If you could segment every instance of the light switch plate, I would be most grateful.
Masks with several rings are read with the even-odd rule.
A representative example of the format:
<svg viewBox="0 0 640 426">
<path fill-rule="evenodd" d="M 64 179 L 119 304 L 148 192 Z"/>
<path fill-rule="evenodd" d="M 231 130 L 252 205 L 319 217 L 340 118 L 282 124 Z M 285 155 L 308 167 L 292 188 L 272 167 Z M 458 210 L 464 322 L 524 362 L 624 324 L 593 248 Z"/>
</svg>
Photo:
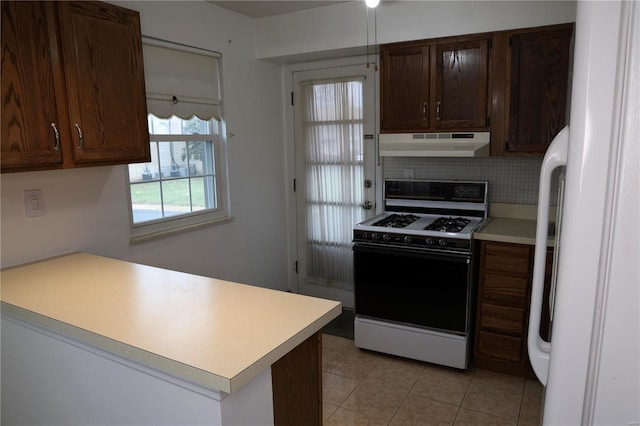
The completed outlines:
<svg viewBox="0 0 640 426">
<path fill-rule="evenodd" d="M 25 190 L 24 194 L 25 208 L 25 212 L 27 217 L 37 217 L 45 215 L 45 210 L 42 190 Z"/>
</svg>

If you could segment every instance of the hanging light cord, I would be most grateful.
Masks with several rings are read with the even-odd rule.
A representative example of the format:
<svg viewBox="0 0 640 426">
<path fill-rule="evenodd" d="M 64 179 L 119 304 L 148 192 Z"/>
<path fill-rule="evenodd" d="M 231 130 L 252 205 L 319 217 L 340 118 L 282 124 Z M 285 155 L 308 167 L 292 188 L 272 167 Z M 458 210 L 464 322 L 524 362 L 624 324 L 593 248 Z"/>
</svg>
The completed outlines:
<svg viewBox="0 0 640 426">
<path fill-rule="evenodd" d="M 377 31 L 377 9 L 378 8 L 374 9 L 374 65 L 374 70 L 378 72 L 378 52 Z"/>
<path fill-rule="evenodd" d="M 370 65 L 369 44 L 369 7 L 365 5 L 366 9 L 366 66 L 368 69 Z"/>
<path fill-rule="evenodd" d="M 378 53 L 377 30 L 377 8 L 373 8 L 374 30 L 374 36 L 373 34 L 374 41 L 373 52 L 374 56 L 374 60 L 373 62 L 375 71 L 378 71 L 378 59 L 377 57 Z M 371 63 L 370 56 L 369 30 L 369 11 L 370 7 L 366 6 L 366 55 L 367 61 L 366 66 L 368 69 Z"/>
</svg>

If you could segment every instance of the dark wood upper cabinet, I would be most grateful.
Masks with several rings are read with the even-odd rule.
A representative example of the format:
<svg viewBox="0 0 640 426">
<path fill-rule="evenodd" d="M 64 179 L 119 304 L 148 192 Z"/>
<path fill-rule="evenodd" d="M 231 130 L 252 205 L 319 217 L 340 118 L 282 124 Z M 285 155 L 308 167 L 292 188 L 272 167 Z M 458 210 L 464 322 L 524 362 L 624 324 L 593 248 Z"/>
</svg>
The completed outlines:
<svg viewBox="0 0 640 426">
<path fill-rule="evenodd" d="M 567 124 L 570 55 L 573 23 L 553 26 L 525 29 L 496 33 L 496 46 L 504 46 L 504 62 L 496 62 L 495 67 L 505 67 L 494 74 L 504 76 L 502 88 L 498 87 L 497 91 L 504 90 L 503 94 L 496 95 L 504 101 L 504 120 L 501 128 L 492 133 L 492 155 L 525 155 L 542 156 L 554 137 Z"/>
<path fill-rule="evenodd" d="M 466 131 L 491 131 L 491 156 L 542 156 L 557 133 L 566 125 L 569 102 L 571 47 L 574 23 L 453 37 L 380 45 L 381 70 L 380 133 L 416 133 Z"/>
<path fill-rule="evenodd" d="M 430 63 L 429 46 L 410 46 L 387 50 L 381 46 L 381 128 L 386 131 L 399 131 L 407 129 L 428 129 L 430 125 L 429 116 L 430 90 Z"/>
<path fill-rule="evenodd" d="M 138 13 L 103 3 L 87 2 L 61 2 L 60 7 L 62 44 L 64 56 L 70 119 L 74 143 L 74 163 L 95 163 L 132 162 L 136 160 L 149 161 L 149 142 L 141 35 Z"/>
<path fill-rule="evenodd" d="M 381 133 L 406 132 L 421 132 L 487 130 L 488 125 L 489 55 L 489 47 L 491 35 L 480 34 L 472 36 L 466 36 L 402 43 L 387 44 L 380 47 L 381 61 Z"/>
<path fill-rule="evenodd" d="M 54 167 L 61 167 L 63 158 L 60 146 L 60 133 L 65 131 L 66 113 L 58 109 L 58 96 L 56 92 L 56 68 L 59 64 L 54 60 L 58 54 L 57 38 L 49 36 L 56 29 L 55 3 L 51 2 L 41 2 L 3 1 L 1 5 L 2 27 L 2 45 L 1 80 L 2 103 L 0 152 L 3 171 L 7 167 L 17 167 L 27 164 Z"/>
<path fill-rule="evenodd" d="M 150 161 L 144 74 L 139 16 L 137 12 L 101 2 L 24 2 L 2 1 L 2 168 L 3 172 L 139 162 Z"/>
<path fill-rule="evenodd" d="M 438 44 L 435 49 L 436 88 L 435 93 L 435 109 L 436 129 L 458 129 L 481 128 L 487 127 L 488 65 L 488 39 L 463 42 Z"/>
</svg>

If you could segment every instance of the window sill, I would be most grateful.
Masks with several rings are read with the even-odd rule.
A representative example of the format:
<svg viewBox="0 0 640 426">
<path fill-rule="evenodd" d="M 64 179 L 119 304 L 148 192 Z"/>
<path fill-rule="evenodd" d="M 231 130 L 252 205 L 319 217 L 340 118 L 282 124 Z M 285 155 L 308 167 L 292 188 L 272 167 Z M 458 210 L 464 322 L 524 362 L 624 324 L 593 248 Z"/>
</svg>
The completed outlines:
<svg viewBox="0 0 640 426">
<path fill-rule="evenodd" d="M 143 233 L 133 236 L 131 236 L 129 242 L 132 244 L 136 244 L 171 236 L 204 227 L 230 222 L 235 218 L 232 216 L 225 216 L 213 219 L 212 219 L 197 223 L 179 226 L 171 229 L 156 231 L 152 231 L 147 233 Z"/>
</svg>

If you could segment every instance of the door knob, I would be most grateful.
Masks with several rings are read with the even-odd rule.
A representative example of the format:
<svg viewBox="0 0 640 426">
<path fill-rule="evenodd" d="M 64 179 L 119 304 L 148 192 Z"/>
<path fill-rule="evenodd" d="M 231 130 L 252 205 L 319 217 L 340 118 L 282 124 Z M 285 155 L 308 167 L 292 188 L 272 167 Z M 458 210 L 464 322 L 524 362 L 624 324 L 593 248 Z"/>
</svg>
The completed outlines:
<svg viewBox="0 0 640 426">
<path fill-rule="evenodd" d="M 373 204 L 369 201 L 365 201 L 362 206 L 364 210 L 370 210 L 373 206 Z"/>
</svg>

